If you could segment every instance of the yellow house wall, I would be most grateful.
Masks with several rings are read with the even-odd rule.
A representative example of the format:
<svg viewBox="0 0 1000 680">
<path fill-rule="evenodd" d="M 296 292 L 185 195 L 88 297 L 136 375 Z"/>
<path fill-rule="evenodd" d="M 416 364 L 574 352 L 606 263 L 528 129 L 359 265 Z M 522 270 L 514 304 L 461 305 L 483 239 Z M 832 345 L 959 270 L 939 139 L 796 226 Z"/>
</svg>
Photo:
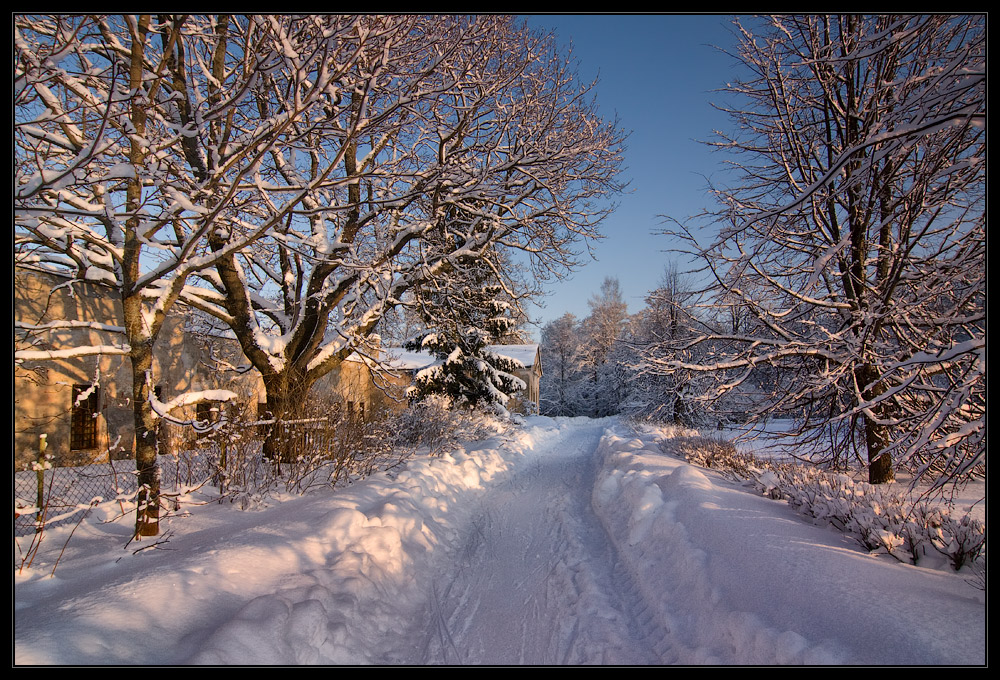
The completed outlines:
<svg viewBox="0 0 1000 680">
<path fill-rule="evenodd" d="M 86 464 L 131 455 L 134 444 L 129 358 L 123 354 L 16 363 L 14 377 L 14 470 L 26 469 L 37 457 L 40 435 L 45 435 L 54 466 Z M 244 418 L 256 418 L 257 404 L 266 400 L 260 373 L 250 368 L 235 339 L 215 338 L 185 333 L 183 315 L 173 313 L 167 320 L 154 348 L 154 384 L 163 403 L 190 391 L 225 389 L 236 393 L 240 400 L 235 410 Z M 15 321 L 36 325 L 59 320 L 91 320 L 113 325 L 121 323 L 120 301 L 112 290 L 89 284 L 66 285 L 64 281 L 50 275 L 16 269 L 14 291 Z M 312 389 L 310 406 L 331 407 L 336 401 L 369 419 L 407 408 L 406 391 L 413 377 L 407 372 L 374 375 L 365 363 L 351 359 L 320 380 Z M 92 450 L 70 451 L 72 385 L 88 385 L 96 380 L 100 386 L 97 443 Z M 30 344 L 16 338 L 15 349 L 64 349 L 86 345 L 119 345 L 125 342 L 121 334 L 91 329 L 66 329 L 40 335 Z M 537 364 L 517 373 L 529 388 L 512 402 L 512 411 L 535 412 L 541 368 Z M 191 443 L 191 430 L 171 425 L 161 429 L 161 452 L 172 452 Z M 195 418 L 195 404 L 171 412 L 171 416 L 187 421 Z"/>
<path fill-rule="evenodd" d="M 39 361 L 27 361 L 14 365 L 14 470 L 25 469 L 37 458 L 40 435 L 46 434 L 47 452 L 56 466 L 85 464 L 107 460 L 109 455 L 127 458 L 133 451 L 134 439 L 129 358 L 120 354 Z M 168 318 L 154 348 L 154 384 L 163 403 L 190 391 L 225 389 L 237 393 L 239 400 L 236 410 L 242 418 L 256 418 L 257 404 L 266 400 L 260 373 L 250 368 L 236 340 L 185 333 L 183 316 L 175 313 Z M 114 325 L 121 323 L 121 306 L 113 291 L 91 284 L 65 285 L 65 281 L 50 275 L 19 269 L 15 271 L 15 321 L 36 325 L 59 320 L 89 320 Z M 395 389 L 381 390 L 374 385 L 369 370 L 363 363 L 351 360 L 321 379 L 310 393 L 316 404 L 329 404 L 332 400 L 351 404 L 368 419 L 406 400 L 394 401 L 389 394 L 402 394 Z M 96 379 L 100 385 L 97 442 L 93 449 L 70 451 L 72 385 L 88 385 Z M 15 349 L 59 350 L 86 345 L 124 344 L 123 335 L 90 329 L 50 331 L 32 343 L 15 341 Z M 194 436 L 190 428 L 168 426 L 161 429 L 161 451 L 166 452 L 188 445 Z M 195 417 L 196 405 L 190 405 L 171 412 L 172 417 L 188 421 Z"/>
<path fill-rule="evenodd" d="M 121 438 L 120 444 L 131 449 L 131 417 L 128 356 L 106 355 L 14 364 L 14 419 L 15 469 L 22 469 L 37 457 L 40 435 L 46 435 L 48 452 L 58 464 L 77 464 L 96 460 Z M 113 325 L 120 316 L 120 306 L 106 290 L 90 285 L 75 284 L 70 288 L 54 277 L 15 270 L 14 283 L 15 321 L 38 325 L 63 319 L 99 319 Z M 70 417 L 73 385 L 88 385 L 96 380 L 100 384 L 99 407 L 102 415 L 97 429 L 98 443 L 93 450 L 69 451 Z M 82 345 L 123 344 L 123 337 L 119 334 L 89 329 L 64 329 L 39 335 L 36 343 L 19 342 L 15 332 L 15 349 L 58 350 Z"/>
</svg>

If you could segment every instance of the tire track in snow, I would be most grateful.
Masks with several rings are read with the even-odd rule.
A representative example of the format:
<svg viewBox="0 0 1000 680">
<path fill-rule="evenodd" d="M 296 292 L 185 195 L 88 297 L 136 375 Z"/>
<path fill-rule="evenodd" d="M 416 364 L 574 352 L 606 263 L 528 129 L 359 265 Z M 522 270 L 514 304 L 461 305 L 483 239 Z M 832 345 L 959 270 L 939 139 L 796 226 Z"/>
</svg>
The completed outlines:
<svg viewBox="0 0 1000 680">
<path fill-rule="evenodd" d="M 593 456 L 605 425 L 596 424 L 585 429 L 576 425 L 514 470 L 506 481 L 488 490 L 457 554 L 431 586 L 426 610 L 413 627 L 424 626 L 423 642 L 413 663 L 476 664 L 655 664 L 670 659 L 664 636 L 619 562 L 604 529 L 589 506 L 595 473 Z"/>
</svg>

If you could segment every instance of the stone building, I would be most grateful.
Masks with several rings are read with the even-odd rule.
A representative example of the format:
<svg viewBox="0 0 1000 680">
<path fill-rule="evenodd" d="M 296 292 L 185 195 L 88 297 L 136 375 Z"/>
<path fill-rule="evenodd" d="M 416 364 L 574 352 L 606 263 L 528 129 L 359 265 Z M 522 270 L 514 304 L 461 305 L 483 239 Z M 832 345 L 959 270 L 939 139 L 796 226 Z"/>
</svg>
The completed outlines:
<svg viewBox="0 0 1000 680">
<path fill-rule="evenodd" d="M 15 341 L 14 400 L 14 470 L 25 470 L 37 458 L 42 435 L 54 466 L 81 465 L 131 456 L 134 445 L 130 366 L 121 329 L 113 325 L 121 318 L 120 301 L 109 289 L 90 283 L 63 279 L 51 274 L 16 267 L 14 277 Z M 259 373 L 249 365 L 234 337 L 179 304 L 166 322 L 154 348 L 154 395 L 164 404 L 181 395 L 194 392 L 206 397 L 171 412 L 172 417 L 187 421 L 216 419 L 222 410 L 248 421 L 262 415 L 265 393 Z M 316 405 L 342 410 L 362 420 L 378 417 L 382 411 L 399 411 L 407 406 L 406 389 L 411 384 L 414 370 L 425 367 L 432 357 L 373 347 L 362 356 L 355 354 L 314 385 L 310 394 Z M 518 375 L 529 387 L 512 401 L 511 411 L 537 413 L 541 368 L 537 345 L 513 345 L 494 348 L 526 365 Z M 191 427 L 162 426 L 159 437 L 160 453 L 174 453 L 192 444 L 196 434 Z M 236 393 L 237 401 L 223 404 L 210 398 L 221 390 Z M 104 353 L 84 356 L 74 348 L 100 346 Z M 86 326 L 68 320 L 90 322 Z"/>
<path fill-rule="evenodd" d="M 79 465 L 132 456 L 134 444 L 129 358 L 122 348 L 124 337 L 113 321 L 121 319 L 120 300 L 105 287 L 25 269 L 14 270 L 15 350 L 14 391 L 14 470 L 24 469 L 36 460 L 42 435 L 54 466 Z M 154 350 L 154 392 L 159 402 L 168 402 L 181 394 L 197 392 L 209 397 L 221 390 L 235 393 L 239 400 L 224 405 L 207 397 L 170 413 L 179 420 L 213 420 L 223 408 L 254 418 L 266 396 L 259 373 L 250 367 L 237 342 L 214 329 L 181 306 L 167 318 Z M 337 403 L 364 418 L 390 405 L 391 390 L 379 389 L 361 358 L 354 355 L 337 370 L 321 379 L 313 388 L 317 398 Z M 190 427 L 161 427 L 161 453 L 171 453 L 190 445 L 195 433 Z M 100 345 L 104 354 L 82 355 L 75 348 Z M 66 320 L 97 322 L 84 326 Z"/>
</svg>

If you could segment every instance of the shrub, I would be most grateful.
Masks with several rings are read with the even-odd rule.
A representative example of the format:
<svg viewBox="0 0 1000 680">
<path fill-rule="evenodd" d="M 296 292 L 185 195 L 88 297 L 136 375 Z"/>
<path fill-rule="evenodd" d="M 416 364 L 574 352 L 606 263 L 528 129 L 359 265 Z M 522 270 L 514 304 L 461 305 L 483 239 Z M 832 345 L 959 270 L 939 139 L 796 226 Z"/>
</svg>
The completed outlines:
<svg viewBox="0 0 1000 680">
<path fill-rule="evenodd" d="M 393 416 L 387 421 L 388 426 L 399 435 L 394 440 L 395 445 L 401 448 L 426 449 L 432 454 L 439 453 L 463 440 L 480 440 L 504 432 L 510 425 L 510 421 L 504 420 L 485 409 L 455 408 L 450 398 L 440 395 L 428 395 L 400 413 Z"/>
<path fill-rule="evenodd" d="M 984 523 L 967 515 L 955 519 L 945 508 L 922 501 L 913 502 L 882 487 L 856 481 L 846 474 L 828 472 L 809 465 L 771 462 L 738 451 L 732 442 L 716 437 L 680 436 L 660 441 L 664 452 L 682 457 L 693 464 L 719 471 L 730 478 L 746 480 L 764 495 L 785 501 L 803 515 L 831 524 L 850 535 L 869 551 L 886 553 L 899 560 L 915 564 L 933 552 L 945 556 L 955 571 L 985 559 L 986 532 Z"/>
</svg>

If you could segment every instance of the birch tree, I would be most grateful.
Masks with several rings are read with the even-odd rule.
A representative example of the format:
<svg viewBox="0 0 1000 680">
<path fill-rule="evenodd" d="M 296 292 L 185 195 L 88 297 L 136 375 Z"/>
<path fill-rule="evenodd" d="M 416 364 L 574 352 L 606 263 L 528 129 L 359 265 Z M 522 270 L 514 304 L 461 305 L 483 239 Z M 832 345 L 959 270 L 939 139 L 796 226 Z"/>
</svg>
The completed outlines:
<svg viewBox="0 0 1000 680">
<path fill-rule="evenodd" d="M 296 214 L 314 209 L 316 189 L 335 181 L 331 171 L 349 156 L 364 114 L 352 92 L 344 94 L 341 81 L 367 64 L 366 48 L 377 43 L 379 51 L 410 28 L 406 21 L 382 23 L 363 17 L 254 17 L 219 15 L 51 16 L 20 15 L 14 21 L 15 265 L 60 273 L 71 286 L 75 280 L 103 286 L 121 302 L 121 319 L 99 320 L 101 326 L 120 329 L 122 342 L 114 347 L 72 347 L 76 355 L 118 352 L 130 357 L 139 491 L 136 535 L 154 535 L 158 532 L 159 486 L 154 433 L 156 424 L 175 404 L 158 404 L 151 391 L 153 348 L 168 313 L 179 303 L 216 311 L 225 307 L 220 293 L 193 285 L 196 276 L 233 260 L 236 253 L 268 234 L 282 231 Z M 301 149 L 301 139 L 344 122 L 334 114 L 344 108 L 355 111 L 337 131 L 343 147 L 335 158 L 304 157 L 307 174 L 276 166 L 277 149 Z M 68 320 L 92 325 L 95 320 Z"/>
<path fill-rule="evenodd" d="M 985 16 L 776 16 L 749 24 L 737 21 L 738 57 L 747 75 L 726 86 L 735 133 L 723 136 L 717 146 L 732 152 L 737 181 L 715 190 L 720 209 L 709 217 L 718 235 L 702 244 L 691 224 L 670 231 L 686 239 L 712 281 L 713 305 L 719 318 L 743 319 L 740 330 L 703 332 L 683 345 L 725 347 L 725 355 L 696 364 L 651 351 L 647 360 L 661 372 L 708 372 L 717 378 L 708 398 L 737 390 L 766 366 L 776 371 L 782 390 L 759 402 L 757 416 L 785 412 L 799 417 L 798 437 L 829 447 L 834 432 L 845 433 L 834 445 L 860 451 L 873 484 L 892 480 L 895 465 L 910 464 L 918 475 L 944 483 L 985 467 L 985 200 L 986 34 Z"/>
<path fill-rule="evenodd" d="M 541 335 L 541 350 L 545 360 L 545 378 L 540 387 L 541 410 L 543 414 L 554 416 L 580 416 L 584 410 L 582 384 L 586 379 L 585 368 L 582 361 L 582 348 L 580 327 L 573 313 L 565 313 L 560 317 L 548 323 L 543 327 Z"/>
</svg>

